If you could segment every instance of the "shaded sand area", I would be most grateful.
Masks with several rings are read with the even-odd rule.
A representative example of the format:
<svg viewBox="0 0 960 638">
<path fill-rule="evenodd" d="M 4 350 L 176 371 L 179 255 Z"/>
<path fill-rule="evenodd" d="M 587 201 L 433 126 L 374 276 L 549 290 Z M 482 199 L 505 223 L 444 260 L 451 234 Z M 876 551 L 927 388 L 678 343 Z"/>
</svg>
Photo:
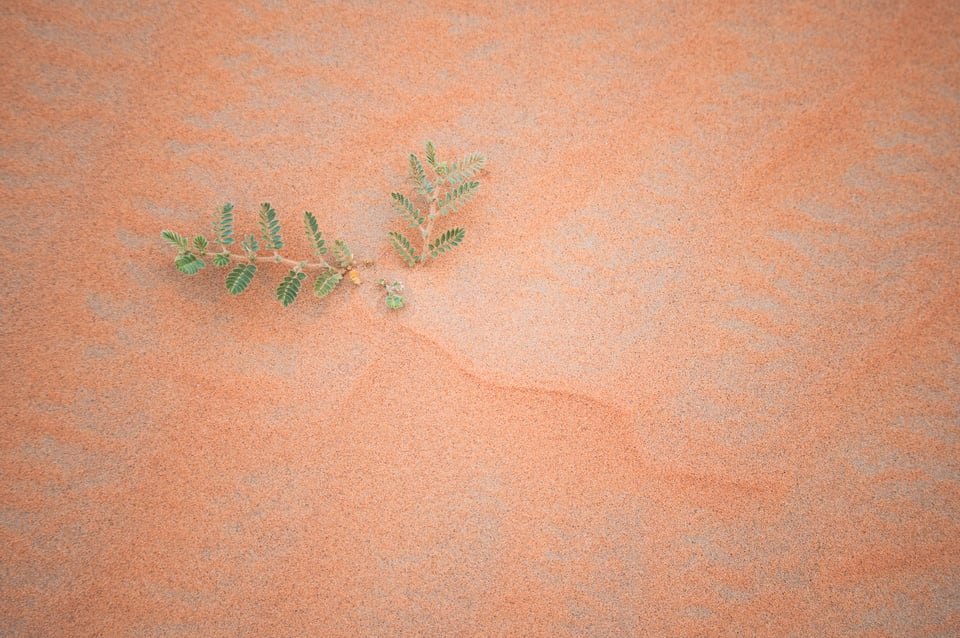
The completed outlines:
<svg viewBox="0 0 960 638">
<path fill-rule="evenodd" d="M 377 2 L 279 2 L 10 2 L 1 11 L 0 244 L 0 636 L 960 636 L 960 6 L 953 2 Z M 285 310 L 271 296 L 284 271 L 266 264 L 248 291 L 233 298 L 212 266 L 190 279 L 177 273 L 159 230 L 208 233 L 214 209 L 227 200 L 236 205 L 238 233 L 253 233 L 261 201 L 278 209 L 291 258 L 310 252 L 298 220 L 305 209 L 373 265 L 322 301 L 307 295 Z M 454 217 L 468 232 L 459 249 L 411 272 L 388 245 L 386 232 L 401 229 L 387 194 L 407 188 L 407 157 L 431 138 L 449 159 L 477 150 L 489 157 L 479 196 Z M 391 313 L 375 281 L 402 278 L 408 306 Z"/>
</svg>

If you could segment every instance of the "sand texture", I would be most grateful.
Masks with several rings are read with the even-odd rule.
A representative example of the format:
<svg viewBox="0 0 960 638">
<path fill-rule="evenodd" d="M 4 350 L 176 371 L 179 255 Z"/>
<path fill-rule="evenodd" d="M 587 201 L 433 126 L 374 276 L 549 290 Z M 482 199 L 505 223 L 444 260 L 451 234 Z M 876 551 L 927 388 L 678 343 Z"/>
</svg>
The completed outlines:
<svg viewBox="0 0 960 638">
<path fill-rule="evenodd" d="M 547 636 L 960 636 L 960 4 L 949 1 L 732 1 L 472 2 L 83 2 L 8 1 L 0 11 L 0 366 L 0 637 Z M 265 262 L 249 290 L 232 297 L 212 264 L 192 278 L 178 273 L 160 230 L 210 234 L 214 209 L 228 200 L 236 206 L 238 234 L 256 233 L 260 202 L 277 208 L 291 259 L 310 255 L 301 213 L 312 210 L 329 238 L 344 238 L 365 261 L 360 287 L 345 282 L 322 301 L 307 294 L 284 310 L 272 295 L 285 270 Z M 387 232 L 402 230 L 388 193 L 411 192 L 407 158 L 430 138 L 448 160 L 479 150 L 489 158 L 478 197 L 448 220 L 468 230 L 461 247 L 411 271 L 388 245 Z M 378 278 L 403 279 L 408 305 L 392 312 L 384 304 Z"/>
</svg>

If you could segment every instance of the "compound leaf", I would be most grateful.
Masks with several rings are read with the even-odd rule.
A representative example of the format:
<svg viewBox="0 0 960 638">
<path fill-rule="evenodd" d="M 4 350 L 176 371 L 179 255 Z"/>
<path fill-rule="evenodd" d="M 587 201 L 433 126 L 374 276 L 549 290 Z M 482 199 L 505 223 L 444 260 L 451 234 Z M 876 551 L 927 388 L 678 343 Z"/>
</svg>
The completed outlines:
<svg viewBox="0 0 960 638">
<path fill-rule="evenodd" d="M 200 256 L 204 255 L 209 245 L 205 237 L 200 235 L 194 237 L 193 244 Z"/>
<path fill-rule="evenodd" d="M 419 209 L 416 209 L 414 205 L 407 197 L 400 193 L 391 193 L 393 207 L 402 218 L 409 222 L 411 226 L 422 226 L 426 220 L 421 214 Z"/>
<path fill-rule="evenodd" d="M 294 270 L 291 270 L 279 285 L 276 292 L 277 298 L 284 307 L 288 307 L 296 298 L 299 294 L 302 282 L 306 277 L 305 273 Z"/>
<path fill-rule="evenodd" d="M 410 154 L 410 160 L 411 174 L 417 186 L 417 190 L 420 194 L 429 199 L 433 195 L 434 188 L 431 182 L 426 176 L 424 169 L 418 157 L 414 154 Z"/>
<path fill-rule="evenodd" d="M 448 176 L 449 183 L 454 185 L 472 178 L 484 167 L 486 160 L 485 155 L 478 153 L 472 153 L 451 165 Z"/>
<path fill-rule="evenodd" d="M 319 299 L 333 291 L 342 278 L 342 274 L 332 269 L 328 269 L 317 276 L 314 286 L 314 293 Z"/>
<path fill-rule="evenodd" d="M 336 240 L 333 250 L 335 258 L 336 258 L 340 266 L 344 268 L 349 268 L 352 264 L 354 259 L 352 252 L 346 244 L 346 243 L 340 240 Z"/>
<path fill-rule="evenodd" d="M 306 230 L 306 234 L 312 247 L 318 255 L 323 255 L 327 253 L 327 249 L 325 241 L 320 230 L 315 216 L 309 211 L 304 211 L 304 223 Z"/>
<path fill-rule="evenodd" d="M 205 263 L 194 254 L 190 252 L 186 252 L 180 254 L 175 260 L 175 267 L 181 272 L 186 275 L 194 275 L 201 269 L 205 267 Z"/>
<path fill-rule="evenodd" d="M 231 262 L 231 258 L 229 254 L 225 253 L 218 253 L 214 255 L 213 264 L 218 267 L 227 266 Z"/>
<path fill-rule="evenodd" d="M 428 246 L 429 251 L 432 257 L 437 258 L 439 255 L 449 251 L 461 243 L 465 235 L 465 229 L 457 227 L 449 230 L 444 233 Z"/>
<path fill-rule="evenodd" d="M 163 239 L 182 252 L 186 252 L 189 248 L 187 239 L 175 231 L 167 230 L 163 230 L 161 234 Z"/>
<path fill-rule="evenodd" d="M 254 234 L 250 234 L 247 239 L 242 242 L 242 246 L 244 250 L 248 255 L 253 256 L 259 249 L 259 244 Z"/>
<path fill-rule="evenodd" d="M 428 140 L 426 143 L 425 151 L 426 159 L 429 165 L 436 170 L 438 166 L 438 163 L 435 148 L 433 142 Z"/>
<path fill-rule="evenodd" d="M 233 230 L 234 218 L 233 205 L 228 202 L 218 209 L 215 213 L 215 220 L 213 226 L 213 231 L 216 237 L 213 242 L 226 246 L 234 243 Z"/>
<path fill-rule="evenodd" d="M 242 293 L 248 286 L 252 280 L 257 270 L 256 265 L 251 263 L 244 263 L 236 266 L 226 277 L 226 286 L 229 293 L 235 295 Z"/>
<path fill-rule="evenodd" d="M 404 303 L 404 299 L 402 296 L 394 294 L 388 294 L 385 300 L 387 306 L 392 309 L 398 309 L 403 307 Z"/>
<path fill-rule="evenodd" d="M 284 244 L 282 238 L 280 223 L 276 212 L 269 203 L 262 203 L 260 213 L 260 221 L 261 233 L 264 243 L 264 250 L 278 250 L 282 248 Z"/>
<path fill-rule="evenodd" d="M 443 216 L 451 212 L 455 212 L 462 206 L 474 197 L 479 187 L 479 182 L 475 181 L 463 183 L 449 191 L 442 199 L 439 203 L 439 210 Z"/>
<path fill-rule="evenodd" d="M 390 232 L 389 235 L 391 244 L 405 261 L 410 266 L 414 266 L 418 260 L 410 241 L 402 234 L 395 232 Z"/>
</svg>

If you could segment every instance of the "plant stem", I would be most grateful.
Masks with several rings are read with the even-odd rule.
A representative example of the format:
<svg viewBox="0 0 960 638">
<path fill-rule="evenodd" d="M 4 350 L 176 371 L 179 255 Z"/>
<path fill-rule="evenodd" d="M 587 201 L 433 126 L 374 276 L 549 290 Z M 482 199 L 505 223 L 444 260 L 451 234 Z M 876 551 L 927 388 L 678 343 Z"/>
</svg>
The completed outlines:
<svg viewBox="0 0 960 638">
<path fill-rule="evenodd" d="M 258 256 L 270 262 L 285 264 L 293 268 L 300 267 L 301 270 L 310 270 L 327 269 L 332 268 L 326 261 L 322 261 L 314 263 L 305 263 L 281 257 L 275 252 L 273 257 Z M 225 251 L 220 253 L 207 253 L 207 255 L 225 254 L 229 255 L 231 261 L 244 261 L 249 259 L 249 256 L 245 254 L 239 254 Z M 279 262 L 276 258 L 280 257 Z"/>
<path fill-rule="evenodd" d="M 435 192 L 435 196 L 430 199 L 430 206 L 427 225 L 423 234 L 423 239 L 421 259 L 425 260 L 429 254 L 429 250 L 428 250 L 430 235 L 435 221 L 439 215 L 438 210 L 439 186 L 438 182 Z"/>
</svg>

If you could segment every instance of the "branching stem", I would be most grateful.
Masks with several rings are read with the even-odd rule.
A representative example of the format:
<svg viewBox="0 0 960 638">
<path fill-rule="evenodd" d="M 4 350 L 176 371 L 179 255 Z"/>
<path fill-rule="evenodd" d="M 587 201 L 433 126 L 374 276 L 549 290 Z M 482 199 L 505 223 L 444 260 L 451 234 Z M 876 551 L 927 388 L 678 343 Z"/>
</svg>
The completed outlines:
<svg viewBox="0 0 960 638">
<path fill-rule="evenodd" d="M 344 270 L 329 265 L 326 261 L 314 262 L 309 262 L 297 261 L 282 257 L 275 250 L 273 258 L 267 258 L 268 262 L 281 263 L 287 265 L 293 268 L 299 267 L 300 270 L 320 270 L 327 269 Z M 246 261 L 250 258 L 245 254 L 241 254 L 224 251 L 220 253 L 206 253 L 210 255 L 222 254 L 230 257 L 231 261 Z"/>
<path fill-rule="evenodd" d="M 439 182 L 435 190 L 435 195 L 430 200 L 430 206 L 427 224 L 423 230 L 422 237 L 421 259 L 424 261 L 429 253 L 429 245 L 430 237 L 434 223 L 439 215 L 438 210 Z"/>
</svg>

